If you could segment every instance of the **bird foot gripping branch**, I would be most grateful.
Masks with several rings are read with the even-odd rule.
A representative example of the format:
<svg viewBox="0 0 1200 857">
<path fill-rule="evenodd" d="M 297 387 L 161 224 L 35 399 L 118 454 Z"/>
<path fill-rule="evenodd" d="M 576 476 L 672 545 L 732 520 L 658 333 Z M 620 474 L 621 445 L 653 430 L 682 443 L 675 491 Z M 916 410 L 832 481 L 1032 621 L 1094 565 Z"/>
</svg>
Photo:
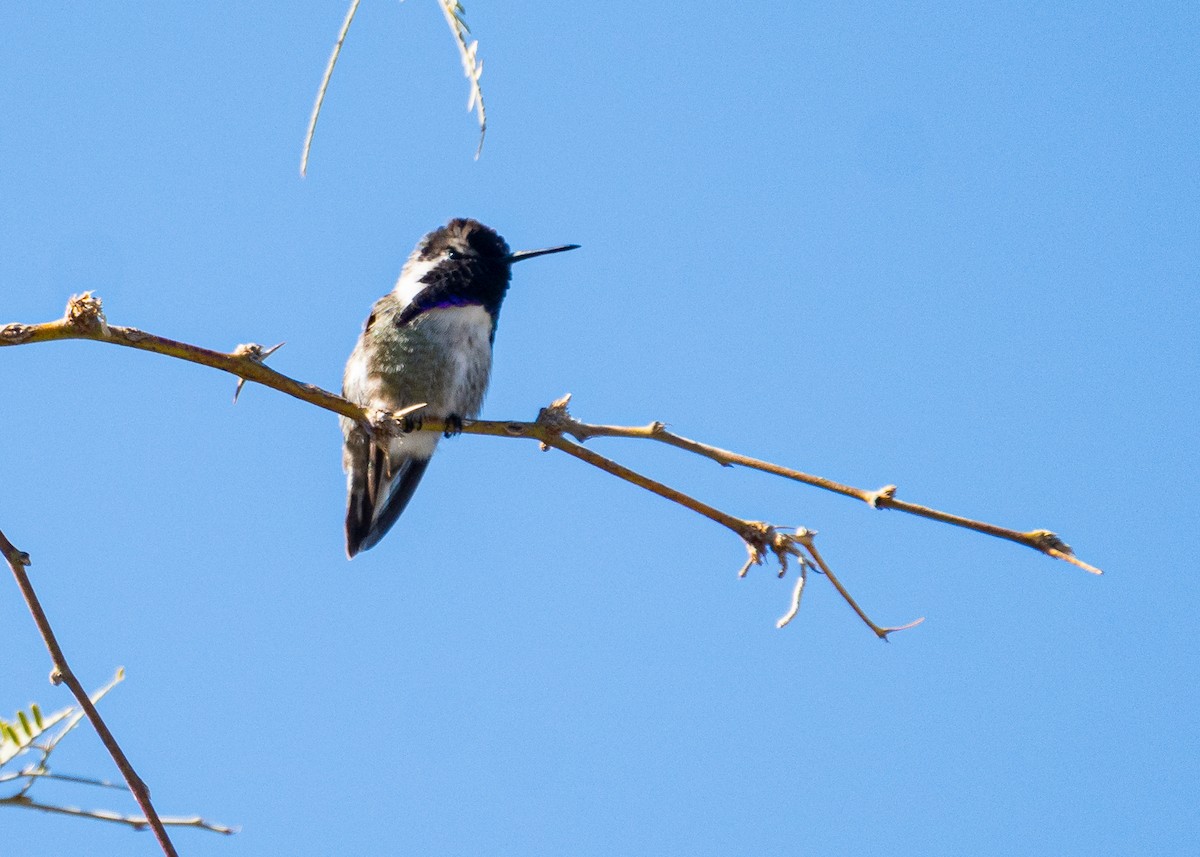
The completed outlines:
<svg viewBox="0 0 1200 857">
<path fill-rule="evenodd" d="M 366 419 L 360 424 L 368 435 L 381 442 L 393 438 L 421 430 L 424 422 L 416 412 L 426 407 L 426 403 L 418 403 L 395 411 L 379 409 L 372 409 L 366 412 Z"/>
</svg>

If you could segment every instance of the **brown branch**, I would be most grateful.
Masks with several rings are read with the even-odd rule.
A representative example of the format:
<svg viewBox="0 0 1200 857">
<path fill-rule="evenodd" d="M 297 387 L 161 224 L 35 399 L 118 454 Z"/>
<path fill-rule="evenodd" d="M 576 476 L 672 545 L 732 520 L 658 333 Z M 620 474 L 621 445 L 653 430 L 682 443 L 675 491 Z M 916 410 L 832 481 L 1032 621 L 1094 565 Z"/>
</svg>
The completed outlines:
<svg viewBox="0 0 1200 857">
<path fill-rule="evenodd" d="M 543 409 L 535 422 L 468 420 L 460 428 L 469 434 L 532 439 L 564 452 L 692 510 L 734 531 L 746 544 L 751 555 L 741 574 L 773 553 L 784 570 L 788 556 L 803 557 L 799 545 L 803 547 L 864 622 L 881 638 L 899 628 L 882 628 L 871 621 L 814 551 L 797 536 L 787 536 L 769 524 L 735 517 L 584 448 L 581 444 L 592 437 L 618 437 L 655 440 L 727 465 L 741 465 L 858 499 L 876 508 L 893 509 L 1016 542 L 1099 575 L 1100 570 L 1076 558 L 1070 547 L 1049 530 L 1018 531 L 896 499 L 893 484 L 873 492 L 694 441 L 667 431 L 660 421 L 639 427 L 583 424 L 567 411 L 568 396 Z M 11 324 L 0 328 L 0 346 L 70 339 L 87 339 L 146 350 L 220 369 L 245 380 L 254 381 L 330 411 L 383 430 L 395 430 L 398 415 L 370 414 L 354 403 L 311 384 L 304 384 L 267 367 L 263 361 L 274 350 L 255 345 L 240 345 L 231 353 L 218 352 L 133 329 L 108 325 L 98 299 L 88 293 L 72 298 L 63 319 L 35 325 Z M 442 420 L 425 419 L 419 430 L 443 431 L 451 427 Z M 792 597 L 798 606 L 800 587 Z"/>
<path fill-rule="evenodd" d="M 1102 574 L 1101 570 L 1078 559 L 1069 547 L 1055 533 L 1042 529 L 1023 532 L 945 512 L 895 498 L 897 486 L 889 485 L 877 490 L 862 489 L 698 442 L 667 431 L 661 421 L 634 427 L 585 424 L 572 419 L 562 430 L 583 442 L 592 437 L 616 437 L 655 440 L 709 458 L 724 466 L 737 465 L 769 473 L 860 500 L 877 509 L 891 509 L 969 529 L 1026 546 L 1052 557 L 1066 561 L 1094 574 Z"/>
<path fill-rule="evenodd" d="M 17 550 L 0 531 L 0 549 L 11 568 L 28 607 L 52 660 L 51 682 L 55 684 L 65 683 L 83 710 L 125 779 L 130 791 L 155 835 L 162 850 L 167 857 L 176 857 L 177 853 L 151 802 L 149 791 L 130 763 L 85 690 L 68 665 L 25 569 L 31 564 L 29 554 Z"/>
</svg>

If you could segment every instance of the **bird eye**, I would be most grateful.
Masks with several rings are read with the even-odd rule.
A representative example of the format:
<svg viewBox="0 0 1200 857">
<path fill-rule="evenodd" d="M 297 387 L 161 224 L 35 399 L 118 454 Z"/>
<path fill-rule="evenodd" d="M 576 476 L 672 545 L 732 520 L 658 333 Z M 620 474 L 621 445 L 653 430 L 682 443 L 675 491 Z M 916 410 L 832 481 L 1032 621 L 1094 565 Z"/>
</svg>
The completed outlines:
<svg viewBox="0 0 1200 857">
<path fill-rule="evenodd" d="M 457 260 L 462 258 L 462 254 L 458 251 L 454 249 L 448 249 L 446 252 L 447 258 L 451 260 Z"/>
</svg>

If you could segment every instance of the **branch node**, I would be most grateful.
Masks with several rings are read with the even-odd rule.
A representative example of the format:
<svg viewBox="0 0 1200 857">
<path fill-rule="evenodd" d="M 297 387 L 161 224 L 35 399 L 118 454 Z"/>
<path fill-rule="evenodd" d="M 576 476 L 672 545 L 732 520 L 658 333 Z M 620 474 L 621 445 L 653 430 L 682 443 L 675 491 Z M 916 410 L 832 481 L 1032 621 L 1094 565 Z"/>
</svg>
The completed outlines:
<svg viewBox="0 0 1200 857">
<path fill-rule="evenodd" d="M 865 499 L 871 507 L 877 509 L 881 508 L 880 503 L 883 500 L 890 500 L 894 498 L 895 494 L 898 489 L 897 485 L 891 484 L 874 491 L 865 492 Z"/>
<path fill-rule="evenodd" d="M 1075 551 L 1055 533 L 1044 529 L 1029 531 L 1026 535 L 1035 549 L 1045 552 L 1054 550 L 1066 555 L 1073 556 Z"/>
<path fill-rule="evenodd" d="M 801 526 L 796 528 L 794 533 L 790 538 L 806 547 L 811 547 L 818 533 L 818 531 Z"/>
<path fill-rule="evenodd" d="M 920 617 L 917 619 L 900 626 L 881 628 L 872 628 L 878 637 L 886 642 L 889 641 L 889 635 L 893 633 L 911 629 L 921 624 L 925 621 L 925 617 Z"/>
<path fill-rule="evenodd" d="M 281 342 L 267 349 L 256 343 L 239 344 L 232 352 L 232 356 L 243 359 L 263 366 L 267 358 L 287 343 Z M 239 376 L 232 403 L 236 404 L 246 381 L 245 377 Z"/>
<path fill-rule="evenodd" d="M 567 393 L 539 411 L 536 423 L 552 433 L 559 434 L 569 431 L 574 427 L 575 421 L 569 412 L 568 407 L 572 394 Z"/>
<path fill-rule="evenodd" d="M 761 564 L 763 560 L 763 556 L 754 545 L 747 541 L 745 544 L 749 557 L 738 573 L 738 578 L 745 578 L 749 570 L 752 565 Z"/>
<path fill-rule="evenodd" d="M 565 434 L 571 434 L 581 441 L 586 440 L 588 434 L 584 431 L 581 424 L 573 418 L 569 412 L 568 407 L 571 397 L 571 393 L 567 393 L 539 411 L 535 424 L 546 435 L 561 436 Z M 540 445 L 541 451 L 546 451 L 551 447 L 544 439 Z"/>
<path fill-rule="evenodd" d="M 20 344 L 28 340 L 33 335 L 34 327 L 18 323 L 10 323 L 0 329 L 0 340 L 9 345 L 15 345 Z"/>
<path fill-rule="evenodd" d="M 1102 570 L 1079 559 L 1075 555 L 1073 549 L 1062 540 L 1057 534 L 1044 529 L 1031 531 L 1024 534 L 1030 546 L 1051 557 L 1065 561 L 1095 575 L 1103 575 Z"/>
<path fill-rule="evenodd" d="M 739 577 L 745 577 L 752 565 L 761 565 L 769 551 L 775 554 L 785 564 L 786 560 L 781 558 L 787 554 L 781 555 L 779 545 L 779 535 L 773 526 L 764 522 L 756 521 L 744 521 L 739 529 L 749 555 L 749 559 L 739 572 Z"/>
<path fill-rule="evenodd" d="M 102 307 L 102 301 L 89 290 L 81 294 L 72 296 L 67 305 L 65 315 L 65 321 L 71 326 L 81 331 L 108 339 L 111 335 Z"/>
</svg>

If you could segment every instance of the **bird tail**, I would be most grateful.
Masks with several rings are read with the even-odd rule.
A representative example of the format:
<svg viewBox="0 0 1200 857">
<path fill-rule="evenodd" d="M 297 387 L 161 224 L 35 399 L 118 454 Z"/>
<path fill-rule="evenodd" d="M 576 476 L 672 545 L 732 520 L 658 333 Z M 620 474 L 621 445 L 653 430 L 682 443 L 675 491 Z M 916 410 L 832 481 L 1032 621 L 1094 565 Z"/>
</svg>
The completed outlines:
<svg viewBox="0 0 1200 857">
<path fill-rule="evenodd" d="M 348 497 L 345 527 L 347 556 L 351 559 L 358 553 L 374 546 L 390 529 L 408 504 L 428 466 L 430 459 L 409 456 L 390 462 L 386 449 L 368 441 L 361 446 L 362 455 L 349 462 Z"/>
</svg>

